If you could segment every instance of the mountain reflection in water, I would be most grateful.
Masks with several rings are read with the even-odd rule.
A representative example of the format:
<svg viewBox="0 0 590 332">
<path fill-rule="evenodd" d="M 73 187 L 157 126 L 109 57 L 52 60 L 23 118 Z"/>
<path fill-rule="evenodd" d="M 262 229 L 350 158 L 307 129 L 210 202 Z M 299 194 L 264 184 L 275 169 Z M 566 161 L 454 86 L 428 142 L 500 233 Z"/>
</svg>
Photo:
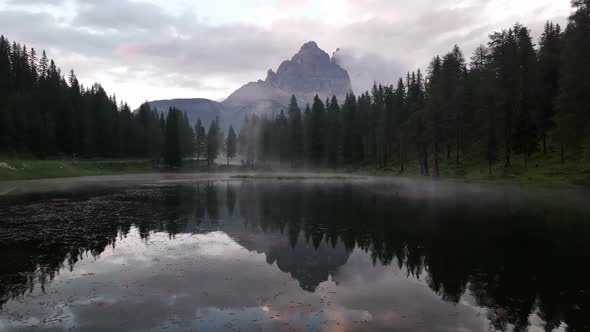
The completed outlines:
<svg viewBox="0 0 590 332">
<path fill-rule="evenodd" d="M 170 330 L 294 330 L 521 331 L 536 327 L 541 331 L 590 331 L 590 288 L 587 283 L 590 260 L 588 209 L 580 208 L 563 209 L 557 204 L 499 194 L 476 196 L 459 193 L 437 198 L 417 196 L 400 188 L 376 184 L 257 181 L 213 181 L 157 186 L 143 186 L 95 191 L 22 196 L 0 200 L 0 331 L 36 327 L 40 330 L 149 330 L 163 328 Z"/>
</svg>

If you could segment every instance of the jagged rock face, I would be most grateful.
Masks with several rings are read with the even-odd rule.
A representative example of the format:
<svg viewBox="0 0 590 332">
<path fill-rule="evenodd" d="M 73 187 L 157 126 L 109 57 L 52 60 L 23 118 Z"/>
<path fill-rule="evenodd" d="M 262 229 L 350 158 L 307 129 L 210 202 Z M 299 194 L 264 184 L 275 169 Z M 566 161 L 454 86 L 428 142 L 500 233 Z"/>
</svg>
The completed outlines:
<svg viewBox="0 0 590 332">
<path fill-rule="evenodd" d="M 269 85 L 286 91 L 290 91 L 307 94 L 312 93 L 317 93 L 337 95 L 344 95 L 351 90 L 350 79 L 347 72 L 337 64 L 332 61 L 327 53 L 318 48 L 315 42 L 309 42 L 303 46 L 299 52 L 289 61 L 284 61 L 279 67 L 276 74 L 271 70 L 265 82 Z"/>
<path fill-rule="evenodd" d="M 323 99 L 335 95 L 341 99 L 352 90 L 349 76 L 346 70 L 333 61 L 328 54 L 319 48 L 316 43 L 312 41 L 303 45 L 298 53 L 293 56 L 291 60 L 283 61 L 276 72 L 269 70 L 266 79 L 249 83 L 237 90 L 222 103 L 226 105 L 247 109 L 252 108 L 252 105 L 265 100 L 270 100 L 282 105 L 288 104 L 291 95 L 295 95 L 301 105 L 311 102 L 316 93 Z"/>
</svg>

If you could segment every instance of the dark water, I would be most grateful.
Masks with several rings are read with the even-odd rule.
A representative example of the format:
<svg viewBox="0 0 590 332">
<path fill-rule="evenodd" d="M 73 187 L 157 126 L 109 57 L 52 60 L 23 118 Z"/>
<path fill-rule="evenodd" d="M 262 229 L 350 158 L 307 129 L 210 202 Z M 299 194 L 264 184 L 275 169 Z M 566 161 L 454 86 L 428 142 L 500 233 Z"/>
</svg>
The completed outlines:
<svg viewBox="0 0 590 332">
<path fill-rule="evenodd" d="M 590 331 L 590 216 L 585 192 L 532 194 L 526 191 L 488 188 L 364 182 L 198 181 L 40 194 L 0 199 L 0 331 L 40 330 L 45 331 L 192 331 Z"/>
</svg>

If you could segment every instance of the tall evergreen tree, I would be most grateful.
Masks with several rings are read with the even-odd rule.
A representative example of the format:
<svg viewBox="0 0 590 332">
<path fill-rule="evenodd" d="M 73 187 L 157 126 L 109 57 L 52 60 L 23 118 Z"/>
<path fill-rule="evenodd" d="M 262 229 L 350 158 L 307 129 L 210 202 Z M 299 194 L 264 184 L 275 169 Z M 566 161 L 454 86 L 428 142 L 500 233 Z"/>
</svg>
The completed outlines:
<svg viewBox="0 0 590 332">
<path fill-rule="evenodd" d="M 427 109 L 431 135 L 433 152 L 433 172 L 436 177 L 440 176 L 440 167 L 439 163 L 440 159 L 440 143 L 442 140 L 442 113 L 445 94 L 442 67 L 442 62 L 441 58 L 437 56 L 431 61 L 429 69 L 429 81 L 427 87 L 428 100 Z"/>
<path fill-rule="evenodd" d="M 326 115 L 325 106 L 322 100 L 316 95 L 314 98 L 311 110 L 310 119 L 309 135 L 310 143 L 310 160 L 315 165 L 320 165 L 323 163 L 326 149 L 326 133 L 325 129 L 326 119 Z"/>
<path fill-rule="evenodd" d="M 471 104 L 477 115 L 474 119 L 474 126 L 478 129 L 480 134 L 475 139 L 481 138 L 481 150 L 488 164 L 488 173 L 492 176 L 492 168 L 494 163 L 498 161 L 498 150 L 497 117 L 495 103 L 496 97 L 494 87 L 494 72 L 491 63 L 490 50 L 481 44 L 475 51 L 471 61 L 470 82 L 473 91 Z"/>
<path fill-rule="evenodd" d="M 534 97 L 536 93 L 536 78 L 537 70 L 536 55 L 528 29 L 522 26 L 517 24 L 514 28 L 517 40 L 518 71 L 518 99 L 516 120 L 512 137 L 513 147 L 517 153 L 522 153 L 525 167 L 527 163 L 527 157 L 537 149 L 537 130 L 533 118 L 537 105 Z"/>
<path fill-rule="evenodd" d="M 226 151 L 227 165 L 229 165 L 230 159 L 234 158 L 236 155 L 236 151 L 237 137 L 235 132 L 232 126 L 230 126 L 225 144 L 226 146 Z"/>
<path fill-rule="evenodd" d="M 208 166 L 214 163 L 218 156 L 220 147 L 219 134 L 219 130 L 218 119 L 216 119 L 211 122 L 209 129 L 207 133 L 207 160 Z"/>
<path fill-rule="evenodd" d="M 288 140 L 289 152 L 292 164 L 295 164 L 302 161 L 304 154 L 304 146 L 303 125 L 303 121 L 301 111 L 297 103 L 295 96 L 293 95 L 290 102 L 288 109 L 288 120 L 289 136 Z"/>
<path fill-rule="evenodd" d="M 341 150 L 339 137 L 340 137 L 341 126 L 340 119 L 340 107 L 337 99 L 334 95 L 327 105 L 327 111 L 326 115 L 327 125 L 325 129 L 326 131 L 326 149 L 325 153 L 328 164 L 332 166 L 337 166 L 340 159 Z"/>
<path fill-rule="evenodd" d="M 547 154 L 547 137 L 549 132 L 555 127 L 556 101 L 559 91 L 559 78 L 561 67 L 561 27 L 550 22 L 547 22 L 540 40 L 540 48 L 538 54 L 539 71 L 538 82 L 538 91 L 539 105 L 537 115 L 537 123 L 542 141 L 543 152 Z"/>
<path fill-rule="evenodd" d="M 590 56 L 590 0 L 572 0 L 573 11 L 563 37 L 563 43 L 562 64 L 560 76 L 560 90 L 557 102 L 559 113 L 556 120 L 558 124 L 556 136 L 562 147 L 562 162 L 565 161 L 564 147 L 569 147 L 577 156 L 582 149 L 585 137 L 588 133 L 588 125 L 590 117 L 590 83 L 590 64 L 588 60 Z"/>
<path fill-rule="evenodd" d="M 206 157 L 207 143 L 207 136 L 206 131 L 202 123 L 200 118 L 198 118 L 194 128 L 195 139 L 194 137 L 194 152 L 196 157 L 198 163 L 203 157 Z"/>
<path fill-rule="evenodd" d="M 164 148 L 164 160 L 166 164 L 170 166 L 177 167 L 182 165 L 182 153 L 180 133 L 180 125 L 182 116 L 180 111 L 174 108 L 169 108 L 166 119 L 165 145 Z"/>
</svg>

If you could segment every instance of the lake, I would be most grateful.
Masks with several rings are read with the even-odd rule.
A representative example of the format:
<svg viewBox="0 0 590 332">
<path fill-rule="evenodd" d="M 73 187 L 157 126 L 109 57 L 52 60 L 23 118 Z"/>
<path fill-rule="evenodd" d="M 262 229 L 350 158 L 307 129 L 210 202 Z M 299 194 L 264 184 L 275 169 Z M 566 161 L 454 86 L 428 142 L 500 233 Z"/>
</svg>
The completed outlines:
<svg viewBox="0 0 590 332">
<path fill-rule="evenodd" d="M 222 176 L 176 178 L 138 177 L 130 181 L 120 181 L 114 177 L 63 187 L 64 180 L 54 180 L 35 190 L 0 197 L 0 331 L 393 331 L 590 331 L 590 197 L 584 189 L 549 189 L 449 183 L 401 179 L 275 180 L 238 179 Z"/>
</svg>

